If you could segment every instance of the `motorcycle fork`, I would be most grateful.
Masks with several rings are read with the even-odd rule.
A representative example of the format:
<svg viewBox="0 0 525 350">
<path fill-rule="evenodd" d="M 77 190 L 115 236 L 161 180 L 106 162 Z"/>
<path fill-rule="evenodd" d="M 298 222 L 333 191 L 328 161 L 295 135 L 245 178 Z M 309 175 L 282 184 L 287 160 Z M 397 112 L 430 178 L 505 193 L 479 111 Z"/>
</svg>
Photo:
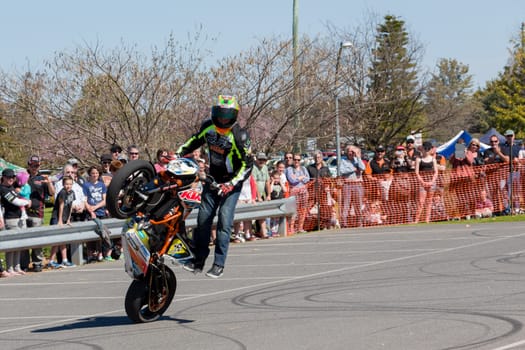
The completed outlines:
<svg viewBox="0 0 525 350">
<path fill-rule="evenodd" d="M 166 297 L 169 293 L 167 280 L 166 267 L 162 264 L 158 266 L 154 264 L 150 264 L 149 284 L 148 306 L 151 312 L 156 312 L 161 309 L 164 305 Z"/>
<path fill-rule="evenodd" d="M 162 224 L 168 227 L 168 231 L 164 243 L 161 249 L 150 258 L 148 307 L 153 312 L 160 310 L 164 305 L 166 298 L 169 293 L 168 287 L 167 274 L 165 270 L 167 267 L 163 264 L 157 264 L 159 257 L 164 255 L 168 250 L 173 239 L 178 232 L 180 225 L 182 213 L 178 205 L 174 210 L 173 214 L 164 218 L 160 221 L 155 221 L 151 220 L 151 224 Z"/>
</svg>

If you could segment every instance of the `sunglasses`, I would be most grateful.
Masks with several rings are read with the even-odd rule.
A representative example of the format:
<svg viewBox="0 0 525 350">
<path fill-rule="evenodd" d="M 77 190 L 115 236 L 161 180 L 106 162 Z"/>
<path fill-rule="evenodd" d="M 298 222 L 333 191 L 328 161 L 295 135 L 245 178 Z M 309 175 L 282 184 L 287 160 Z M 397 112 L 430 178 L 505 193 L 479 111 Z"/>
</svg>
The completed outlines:
<svg viewBox="0 0 525 350">
<path fill-rule="evenodd" d="M 491 140 L 490 143 L 497 143 L 500 141 L 495 140 Z"/>
<path fill-rule="evenodd" d="M 133 155 L 137 155 L 140 153 L 136 152 L 131 152 L 128 154 Z"/>
</svg>

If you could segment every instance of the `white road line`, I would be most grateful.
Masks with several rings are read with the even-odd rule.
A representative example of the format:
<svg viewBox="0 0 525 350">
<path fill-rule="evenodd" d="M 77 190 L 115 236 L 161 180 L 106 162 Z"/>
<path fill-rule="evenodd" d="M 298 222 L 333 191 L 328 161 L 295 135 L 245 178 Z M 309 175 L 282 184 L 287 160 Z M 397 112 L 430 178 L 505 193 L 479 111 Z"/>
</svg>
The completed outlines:
<svg viewBox="0 0 525 350">
<path fill-rule="evenodd" d="M 521 340 L 523 341 L 520 341 L 510 344 L 500 347 L 492 349 L 493 350 L 504 350 L 513 349 L 525 344 L 525 340 Z"/>
<path fill-rule="evenodd" d="M 184 301 L 230 293 L 255 288 L 257 288 L 305 279 L 311 278 L 363 268 L 407 260 L 420 257 L 443 253 L 485 245 L 513 238 L 519 238 L 525 236 L 525 233 L 513 236 L 499 237 L 494 239 L 482 241 L 460 246 L 448 248 L 401 257 L 373 262 L 320 272 L 299 276 L 265 282 L 246 286 L 233 288 L 219 291 L 191 296 L 184 298 L 176 299 L 179 303 Z M 115 310 L 78 317 L 72 317 L 61 320 L 54 321 L 3 330 L 0 333 L 1 334 L 42 327 L 60 323 L 65 323 L 79 320 L 85 318 L 91 318 L 118 313 L 122 313 L 124 309 Z M 495 350 L 502 350 L 509 349 L 508 346 L 517 346 L 521 343 L 514 343 L 502 348 L 492 349 Z"/>
</svg>

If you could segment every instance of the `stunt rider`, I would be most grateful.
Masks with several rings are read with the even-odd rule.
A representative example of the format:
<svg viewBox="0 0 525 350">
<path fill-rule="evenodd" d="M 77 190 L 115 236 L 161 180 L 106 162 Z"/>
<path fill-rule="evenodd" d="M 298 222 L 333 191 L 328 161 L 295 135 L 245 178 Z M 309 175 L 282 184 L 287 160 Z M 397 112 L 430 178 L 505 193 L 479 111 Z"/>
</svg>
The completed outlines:
<svg viewBox="0 0 525 350">
<path fill-rule="evenodd" d="M 235 209 L 243 183 L 250 175 L 253 164 L 250 145 L 251 141 L 248 132 L 236 123 L 239 110 L 239 105 L 234 96 L 220 95 L 211 110 L 211 119 L 206 119 L 202 124 L 199 131 L 186 141 L 177 151 L 177 155 L 185 155 L 206 144 L 209 162 L 209 173 L 219 185 L 220 190 L 212 189 L 209 183 L 205 183 L 201 197 L 197 221 L 197 227 L 193 233 L 194 260 L 185 265 L 184 269 L 195 273 L 202 272 L 206 260 L 210 252 L 209 245 L 213 220 L 216 214 L 218 215 L 217 232 L 213 266 L 207 271 L 206 276 L 213 278 L 222 277 L 228 250 Z"/>
</svg>

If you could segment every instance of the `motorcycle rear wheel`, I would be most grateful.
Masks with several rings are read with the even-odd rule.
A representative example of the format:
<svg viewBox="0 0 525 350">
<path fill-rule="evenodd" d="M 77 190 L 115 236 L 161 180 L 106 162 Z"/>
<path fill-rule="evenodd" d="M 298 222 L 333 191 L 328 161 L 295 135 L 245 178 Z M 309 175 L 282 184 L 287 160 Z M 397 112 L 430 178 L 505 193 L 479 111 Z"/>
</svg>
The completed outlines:
<svg viewBox="0 0 525 350">
<path fill-rule="evenodd" d="M 130 217 L 150 203 L 156 201 L 162 194 L 157 193 L 150 195 L 145 198 L 139 194 L 141 188 L 146 184 L 152 181 L 156 174 L 155 168 L 150 162 L 142 160 L 135 160 L 128 163 L 118 171 L 112 179 L 107 190 L 106 202 L 106 206 L 112 217 L 122 219 Z"/>
<path fill-rule="evenodd" d="M 160 318 L 170 305 L 175 294 L 177 284 L 175 275 L 169 268 L 165 268 L 166 285 L 164 287 L 162 291 L 157 291 L 157 293 L 151 293 L 145 280 L 134 280 L 129 287 L 125 299 L 125 310 L 128 317 L 135 323 L 146 323 L 155 321 Z M 150 310 L 150 304 L 155 305 L 155 311 Z M 151 295 L 153 299 L 150 303 L 150 293 L 155 295 Z"/>
</svg>

